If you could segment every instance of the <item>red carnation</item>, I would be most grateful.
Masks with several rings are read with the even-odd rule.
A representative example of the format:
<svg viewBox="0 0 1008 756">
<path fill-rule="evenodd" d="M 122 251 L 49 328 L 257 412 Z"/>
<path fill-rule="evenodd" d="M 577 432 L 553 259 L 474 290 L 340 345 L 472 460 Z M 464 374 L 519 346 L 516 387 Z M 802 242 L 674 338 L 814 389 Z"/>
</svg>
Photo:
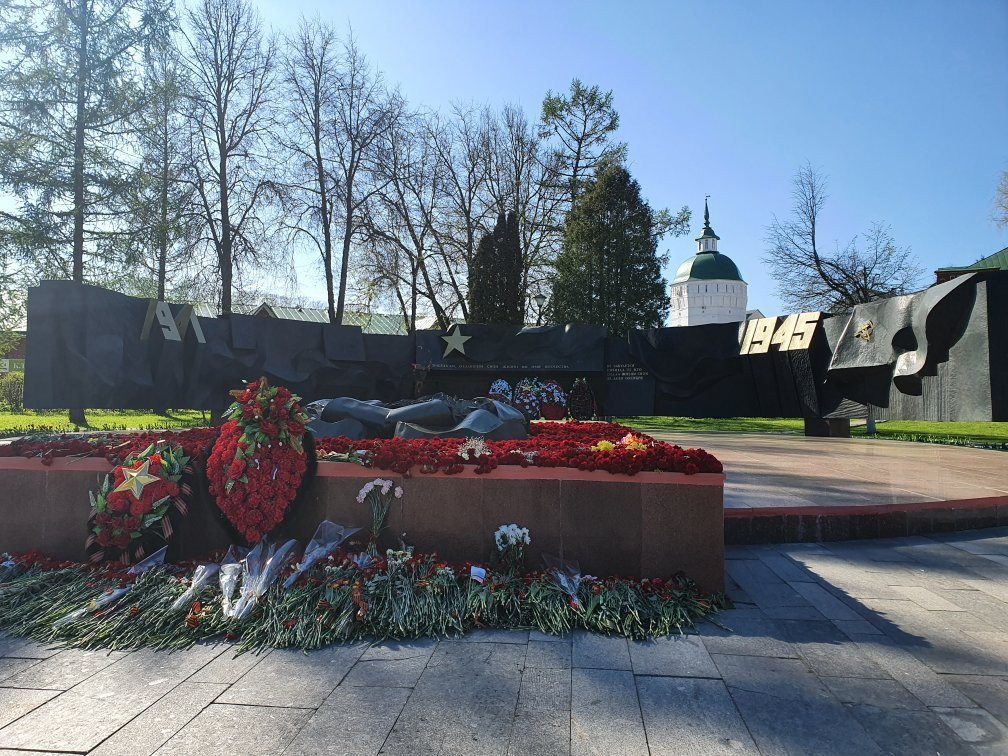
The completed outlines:
<svg viewBox="0 0 1008 756">
<path fill-rule="evenodd" d="M 231 463 L 228 469 L 228 474 L 231 479 L 238 479 L 243 475 L 246 466 L 244 460 L 236 459 L 231 462 Z"/>
</svg>

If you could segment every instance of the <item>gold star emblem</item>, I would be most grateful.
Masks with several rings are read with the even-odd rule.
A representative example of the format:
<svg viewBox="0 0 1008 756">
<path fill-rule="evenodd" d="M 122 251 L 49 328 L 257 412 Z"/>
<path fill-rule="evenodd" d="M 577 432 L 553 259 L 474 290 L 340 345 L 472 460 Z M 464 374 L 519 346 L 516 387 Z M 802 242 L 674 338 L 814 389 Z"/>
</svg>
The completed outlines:
<svg viewBox="0 0 1008 756">
<path fill-rule="evenodd" d="M 447 357 L 452 351 L 457 351 L 465 357 L 465 342 L 472 338 L 471 336 L 463 336 L 460 331 L 460 327 L 456 324 L 453 331 L 446 336 L 440 337 L 446 342 L 446 346 L 443 357 Z"/>
<path fill-rule="evenodd" d="M 123 466 L 124 481 L 112 491 L 115 492 L 131 491 L 138 501 L 141 497 L 143 488 L 148 484 L 158 482 L 159 478 L 149 473 L 150 460 L 148 458 L 138 469 L 132 470 Z"/>
</svg>

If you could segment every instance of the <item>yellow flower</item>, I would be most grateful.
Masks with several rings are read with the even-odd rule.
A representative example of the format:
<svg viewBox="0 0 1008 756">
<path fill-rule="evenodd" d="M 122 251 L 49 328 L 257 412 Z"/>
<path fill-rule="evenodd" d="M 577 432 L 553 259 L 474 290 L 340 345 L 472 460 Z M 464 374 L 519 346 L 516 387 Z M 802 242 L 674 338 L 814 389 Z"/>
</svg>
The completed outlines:
<svg viewBox="0 0 1008 756">
<path fill-rule="evenodd" d="M 621 443 L 625 448 L 633 450 L 643 450 L 647 448 L 647 444 L 641 439 L 635 436 L 631 433 L 629 433 L 621 439 Z"/>
<path fill-rule="evenodd" d="M 601 440 L 591 447 L 591 450 L 595 452 L 606 451 L 611 451 L 615 449 L 615 445 L 611 442 L 607 440 Z"/>
</svg>

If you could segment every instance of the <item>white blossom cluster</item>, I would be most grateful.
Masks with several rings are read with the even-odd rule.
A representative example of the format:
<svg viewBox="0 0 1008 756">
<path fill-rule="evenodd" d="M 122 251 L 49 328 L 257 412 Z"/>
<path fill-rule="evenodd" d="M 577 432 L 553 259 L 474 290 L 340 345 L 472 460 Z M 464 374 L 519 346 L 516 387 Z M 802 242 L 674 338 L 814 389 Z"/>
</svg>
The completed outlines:
<svg viewBox="0 0 1008 756">
<path fill-rule="evenodd" d="M 399 486 L 394 487 L 393 481 L 378 478 L 365 484 L 360 490 L 356 498 L 357 502 L 363 504 L 366 498 L 371 491 L 378 489 L 383 496 L 387 496 L 391 490 L 395 498 L 400 499 L 403 494 L 403 489 Z"/>
<path fill-rule="evenodd" d="M 508 525 L 501 525 L 496 531 L 494 535 L 496 544 L 499 551 L 502 551 L 508 547 L 522 544 L 529 545 L 531 541 L 528 529 L 514 524 Z"/>
<path fill-rule="evenodd" d="M 483 439 L 474 437 L 466 439 L 458 448 L 458 454 L 461 458 L 466 460 L 472 457 L 476 458 L 492 454 Z"/>
</svg>

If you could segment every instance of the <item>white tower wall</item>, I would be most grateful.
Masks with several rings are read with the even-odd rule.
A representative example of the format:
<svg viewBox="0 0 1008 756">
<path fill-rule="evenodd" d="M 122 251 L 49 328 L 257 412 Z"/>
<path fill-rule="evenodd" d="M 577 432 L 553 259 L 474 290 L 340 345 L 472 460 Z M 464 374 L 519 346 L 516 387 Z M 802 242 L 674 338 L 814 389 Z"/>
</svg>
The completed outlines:
<svg viewBox="0 0 1008 756">
<path fill-rule="evenodd" d="M 746 318 L 747 306 L 747 284 L 742 280 L 693 280 L 671 285 L 671 303 L 670 326 L 688 326 L 715 323 L 743 322 Z"/>
</svg>

